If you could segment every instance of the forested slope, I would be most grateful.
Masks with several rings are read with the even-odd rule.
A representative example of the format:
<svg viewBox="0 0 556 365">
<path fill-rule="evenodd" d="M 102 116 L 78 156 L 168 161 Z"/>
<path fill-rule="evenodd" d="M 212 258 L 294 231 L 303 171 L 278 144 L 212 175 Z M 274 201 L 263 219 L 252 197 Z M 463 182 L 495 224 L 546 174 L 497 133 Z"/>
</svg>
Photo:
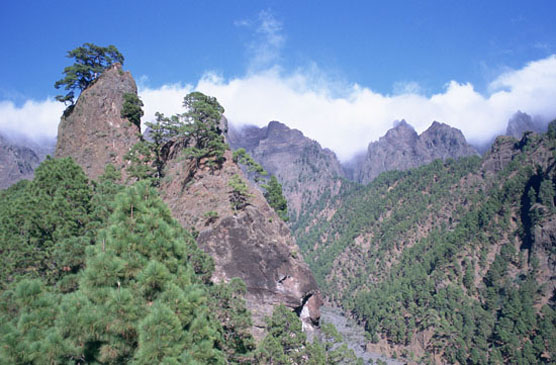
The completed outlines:
<svg viewBox="0 0 556 365">
<path fill-rule="evenodd" d="M 254 349 L 254 341 L 249 333 L 250 319 L 242 298 L 246 286 L 240 281 L 219 285 L 210 284 L 213 261 L 198 248 L 193 238 L 175 221 L 155 190 L 142 182 L 129 188 L 116 184 L 118 175 L 112 167 L 96 182 L 88 180 L 80 167 L 68 159 L 47 160 L 38 168 L 32 182 L 20 182 L 1 194 L 0 221 L 2 264 L 0 359 L 2 363 L 120 363 L 127 362 L 144 363 L 175 362 L 198 363 L 222 363 L 238 361 Z"/>
<path fill-rule="evenodd" d="M 364 323 L 369 333 L 369 348 L 404 355 L 409 357 L 455 363 L 519 363 L 552 362 L 556 354 L 554 315 L 554 268 L 556 233 L 555 186 L 556 122 L 552 122 L 546 135 L 526 133 L 521 141 L 506 137 L 499 138 L 484 158 L 474 157 L 458 160 L 436 161 L 429 165 L 404 172 L 386 172 L 365 187 L 340 181 L 340 192 L 331 199 L 326 195 L 293 226 L 297 240 L 321 287 L 330 300 L 336 301 Z"/>
</svg>

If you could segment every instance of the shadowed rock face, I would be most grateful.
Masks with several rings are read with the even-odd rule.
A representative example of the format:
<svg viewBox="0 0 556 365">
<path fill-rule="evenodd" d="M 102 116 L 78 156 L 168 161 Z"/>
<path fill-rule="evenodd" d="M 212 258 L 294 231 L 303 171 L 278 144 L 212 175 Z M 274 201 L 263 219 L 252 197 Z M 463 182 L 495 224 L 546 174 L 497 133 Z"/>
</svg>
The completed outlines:
<svg viewBox="0 0 556 365">
<path fill-rule="evenodd" d="M 288 228 L 267 203 L 260 191 L 249 185 L 248 205 L 243 209 L 235 211 L 230 204 L 231 188 L 229 184 L 231 177 L 238 174 L 247 182 L 241 170 L 232 160 L 231 150 L 225 153 L 226 160 L 221 167 L 213 170 L 201 163 L 198 169 L 186 159 L 179 159 L 180 146 L 173 146 L 169 154 L 170 158 L 167 163 L 167 175 L 161 185 L 161 195 L 183 227 L 199 232 L 197 240 L 199 246 L 213 257 L 215 264 L 214 281 L 227 281 L 234 277 L 239 277 L 245 281 L 248 292 L 246 296 L 247 306 L 252 312 L 255 326 L 254 334 L 258 339 L 263 336 L 264 317 L 271 315 L 274 305 L 282 303 L 298 313 L 302 319 L 306 329 L 311 329 L 318 323 L 320 316 L 321 296 L 312 274 L 303 260 Z M 207 212 L 214 212 L 211 219 Z"/>
<path fill-rule="evenodd" d="M 34 170 L 40 164 L 40 159 L 32 149 L 12 143 L 0 135 L 0 189 L 4 189 L 7 188 L 21 179 L 32 179 Z"/>
<path fill-rule="evenodd" d="M 114 64 L 108 69 L 90 86 L 82 92 L 72 111 L 66 116 L 62 117 L 58 129 L 58 137 L 55 154 L 57 158 L 70 156 L 81 166 L 89 177 L 95 179 L 103 173 L 106 165 L 110 163 L 125 174 L 123 157 L 135 143 L 139 142 L 139 128 L 120 115 L 123 103 L 123 95 L 127 93 L 137 93 L 136 85 L 130 73 L 122 71 L 120 64 Z"/>
<path fill-rule="evenodd" d="M 468 144 L 460 130 L 451 127 L 443 123 L 435 122 L 425 131 L 420 135 L 407 123 L 403 119 L 377 141 L 369 144 L 366 156 L 359 165 L 353 168 L 353 177 L 355 181 L 365 184 L 369 183 L 382 172 L 394 170 L 405 170 L 427 164 L 437 159 L 459 158 L 479 154 L 476 150 Z"/>
<path fill-rule="evenodd" d="M 253 126 L 247 126 L 240 130 L 229 129 L 228 141 L 233 149 L 243 148 L 271 174 L 276 176 L 282 185 L 284 194 L 288 202 L 289 216 L 296 217 L 307 206 L 315 202 L 323 191 L 332 185 L 334 178 L 343 176 L 342 168 L 334 153 L 328 149 L 324 149 L 316 142 L 304 136 L 299 130 L 291 129 L 280 122 L 272 121 L 265 127 L 261 128 Z"/>
</svg>

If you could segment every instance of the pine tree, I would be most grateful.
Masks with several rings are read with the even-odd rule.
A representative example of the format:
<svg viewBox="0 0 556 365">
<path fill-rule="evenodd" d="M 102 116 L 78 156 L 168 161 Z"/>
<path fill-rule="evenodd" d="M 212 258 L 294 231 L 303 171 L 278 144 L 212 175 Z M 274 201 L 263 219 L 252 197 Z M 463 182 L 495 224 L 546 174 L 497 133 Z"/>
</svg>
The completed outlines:
<svg viewBox="0 0 556 365">
<path fill-rule="evenodd" d="M 262 186 L 266 189 L 264 195 L 270 206 L 274 209 L 280 218 L 285 221 L 288 221 L 288 214 L 287 201 L 283 195 L 282 190 L 282 185 L 280 184 L 275 176 L 271 176 L 268 184 Z"/>
<path fill-rule="evenodd" d="M 82 331 L 91 335 L 77 343 L 71 332 L 65 331 L 74 347 L 79 348 L 83 357 L 89 357 L 89 361 L 116 362 L 156 363 L 181 361 L 186 358 L 209 363 L 223 363 L 225 357 L 216 346 L 220 341 L 220 324 L 207 314 L 208 293 L 203 285 L 211 271 L 210 259 L 196 247 L 195 242 L 183 230 L 174 219 L 155 191 L 145 183 L 139 183 L 118 194 L 115 199 L 114 211 L 110 217 L 108 227 L 99 233 L 96 244 L 88 250 L 87 264 L 77 293 L 64 299 L 63 306 L 78 300 L 82 309 L 74 314 L 77 324 L 86 325 L 82 318 L 91 318 L 91 313 L 95 314 L 97 332 L 83 327 Z"/>
<path fill-rule="evenodd" d="M 0 273 L 1 285 L 5 286 L 17 276 L 25 273 L 27 276 L 45 278 L 48 284 L 52 284 L 64 276 L 81 268 L 83 254 L 79 241 L 86 233 L 91 208 L 90 203 L 92 192 L 89 182 L 83 171 L 71 158 L 57 159 L 47 158 L 35 171 L 35 177 L 32 182 L 19 184 L 9 189 L 2 195 L 0 205 L 0 247 L 5 258 Z"/>
</svg>

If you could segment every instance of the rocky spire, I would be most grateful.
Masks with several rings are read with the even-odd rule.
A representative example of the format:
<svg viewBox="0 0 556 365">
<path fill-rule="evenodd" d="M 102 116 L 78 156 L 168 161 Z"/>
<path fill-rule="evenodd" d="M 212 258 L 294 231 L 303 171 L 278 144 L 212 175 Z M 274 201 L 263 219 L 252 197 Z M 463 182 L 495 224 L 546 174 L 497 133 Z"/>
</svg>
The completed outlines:
<svg viewBox="0 0 556 365">
<path fill-rule="evenodd" d="M 120 64 L 113 64 L 90 86 L 82 92 L 76 104 L 62 116 L 58 129 L 58 136 L 55 154 L 57 158 L 71 156 L 84 170 L 90 178 L 96 178 L 102 174 L 107 164 L 112 164 L 124 173 L 125 162 L 123 157 L 128 151 L 139 139 L 140 128 L 121 116 L 124 93 L 137 93 L 137 88 L 135 82 L 130 73 L 123 71 Z"/>
</svg>

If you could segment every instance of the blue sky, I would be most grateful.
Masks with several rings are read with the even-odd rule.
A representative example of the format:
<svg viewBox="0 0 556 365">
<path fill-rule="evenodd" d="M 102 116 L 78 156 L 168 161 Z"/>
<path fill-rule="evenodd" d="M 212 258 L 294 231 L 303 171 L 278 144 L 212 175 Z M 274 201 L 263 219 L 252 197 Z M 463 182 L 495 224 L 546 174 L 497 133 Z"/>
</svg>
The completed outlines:
<svg viewBox="0 0 556 365">
<path fill-rule="evenodd" d="M 499 132 L 511 111 L 508 105 L 527 98 L 524 82 L 533 83 L 535 74 L 543 80 L 555 72 L 551 56 L 556 53 L 556 28 L 553 23 L 556 6 L 555 1 L 241 1 L 96 1 L 83 4 L 73 1 L 4 1 L 0 6 L 0 36 L 5 56 L 0 58 L 0 105 L 6 108 L 0 127 L 10 129 L 18 118 L 30 118 L 35 113 L 49 114 L 60 111 L 45 102 L 58 92 L 52 86 L 68 63 L 65 53 L 85 42 L 116 45 L 126 58 L 124 67 L 133 73 L 147 104 L 147 118 L 156 109 L 170 112 L 175 110 L 160 100 L 173 100 L 168 93 L 179 94 L 195 88 L 218 94 L 234 123 L 264 124 L 270 119 L 279 118 L 336 151 L 345 159 L 355 152 L 355 147 L 344 150 L 331 140 L 337 133 L 324 136 L 316 131 L 318 121 L 311 121 L 312 110 L 296 106 L 296 97 L 330 115 L 327 128 L 353 130 L 358 134 L 357 148 L 363 148 L 369 140 L 378 138 L 393 122 L 392 118 L 405 118 L 420 131 L 437 118 L 461 128 L 467 137 L 479 143 Z M 464 116 L 470 119 L 493 118 L 495 127 L 488 131 L 465 129 L 460 111 L 472 107 L 483 112 Z M 534 114 L 550 114 L 556 111 L 545 105 L 530 101 L 514 107 Z M 521 89 L 520 95 L 502 103 L 492 99 L 495 90 Z M 251 91 L 255 99 L 267 94 L 253 109 L 245 98 Z M 415 110 L 425 100 L 430 112 Z M 462 100 L 470 100 L 471 104 L 455 107 Z M 439 99 L 451 106 L 438 108 Z M 354 126 L 346 119 L 362 119 Z M 247 95 L 240 98 L 234 91 L 239 90 Z M 545 94 L 552 91 L 545 88 L 536 92 Z M 347 130 L 342 138 L 353 139 Z M 315 111 L 317 118 L 327 119 Z M 30 125 L 24 133 L 37 127 Z"/>
</svg>

